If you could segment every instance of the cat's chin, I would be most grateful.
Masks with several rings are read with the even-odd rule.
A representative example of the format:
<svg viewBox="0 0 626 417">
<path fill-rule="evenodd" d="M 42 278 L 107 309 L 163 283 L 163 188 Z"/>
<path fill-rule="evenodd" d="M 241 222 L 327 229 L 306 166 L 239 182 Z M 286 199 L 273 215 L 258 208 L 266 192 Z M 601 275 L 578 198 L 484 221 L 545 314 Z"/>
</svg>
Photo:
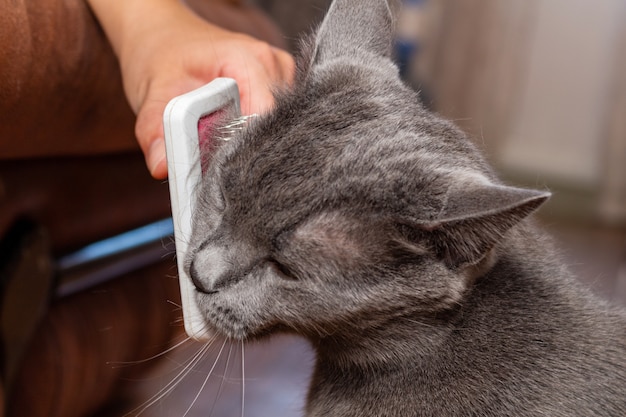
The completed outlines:
<svg viewBox="0 0 626 417">
<path fill-rule="evenodd" d="M 255 319 L 253 314 L 244 307 L 222 302 L 218 294 L 213 295 L 200 295 L 198 298 L 198 303 L 208 325 L 214 333 L 225 338 L 239 341 L 257 339 L 270 333 L 265 329 L 261 330 L 264 326 Z"/>
<path fill-rule="evenodd" d="M 219 308 L 209 311 L 203 313 L 207 321 L 208 326 L 213 333 L 224 338 L 235 341 L 256 341 L 268 338 L 277 333 L 295 333 L 279 324 L 264 325 L 260 323 L 248 323 L 240 317 L 236 317 L 229 309 Z"/>
<path fill-rule="evenodd" d="M 209 326 L 212 332 L 216 335 L 232 341 L 246 341 L 244 342 L 256 341 L 269 338 L 272 335 L 276 333 L 275 329 L 263 329 L 254 331 L 244 326 L 238 325 L 234 325 L 231 323 L 218 322 L 220 323 L 210 321 Z"/>
<path fill-rule="evenodd" d="M 208 325 L 212 332 L 224 338 L 235 340 L 244 340 L 249 338 L 250 330 L 247 326 L 233 316 L 231 311 L 220 307 L 221 308 L 209 309 L 210 310 L 204 309 L 203 314 Z"/>
<path fill-rule="evenodd" d="M 208 325 L 212 332 L 217 335 L 226 339 L 239 341 L 244 340 L 250 340 L 250 333 L 248 329 L 244 326 L 240 324 L 228 322 L 222 319 L 216 319 L 214 315 L 210 315 L 208 321 Z"/>
</svg>

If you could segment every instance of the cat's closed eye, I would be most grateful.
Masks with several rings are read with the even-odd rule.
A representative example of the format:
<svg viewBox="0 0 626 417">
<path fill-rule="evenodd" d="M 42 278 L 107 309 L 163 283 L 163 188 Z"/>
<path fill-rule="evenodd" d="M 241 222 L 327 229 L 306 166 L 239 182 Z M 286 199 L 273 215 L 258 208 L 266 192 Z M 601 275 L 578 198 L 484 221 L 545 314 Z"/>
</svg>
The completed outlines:
<svg viewBox="0 0 626 417">
<path fill-rule="evenodd" d="M 226 207 L 226 198 L 223 190 L 221 185 L 217 181 L 213 183 L 211 193 L 213 197 L 212 200 L 214 206 L 219 212 L 223 212 Z"/>
<path fill-rule="evenodd" d="M 289 280 L 298 280 L 296 274 L 287 266 L 285 264 L 278 261 L 273 257 L 269 257 L 265 260 L 279 277 Z"/>
</svg>

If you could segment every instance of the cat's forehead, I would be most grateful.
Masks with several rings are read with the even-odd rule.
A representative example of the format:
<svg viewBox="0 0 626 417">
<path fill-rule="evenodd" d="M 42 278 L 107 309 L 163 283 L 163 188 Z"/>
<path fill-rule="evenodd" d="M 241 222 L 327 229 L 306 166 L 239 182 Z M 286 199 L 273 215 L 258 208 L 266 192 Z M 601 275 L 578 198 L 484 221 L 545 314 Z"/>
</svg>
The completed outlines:
<svg viewBox="0 0 626 417">
<path fill-rule="evenodd" d="M 238 137 L 234 139 L 220 165 L 222 187 L 235 203 L 232 209 L 243 215 L 276 224 L 288 223 L 315 210 L 342 207 L 356 212 L 388 210 L 399 211 L 408 206 L 429 216 L 438 210 L 444 191 L 441 187 L 437 168 L 454 163 L 454 153 L 466 158 L 466 150 L 455 150 L 453 145 L 441 146 L 447 141 L 455 142 L 455 132 L 444 132 L 435 119 L 426 118 L 415 94 L 397 80 L 384 78 L 377 72 L 348 66 L 331 71 L 296 89 L 292 94 L 279 98 L 276 107 L 272 113 L 255 121 Z"/>
<path fill-rule="evenodd" d="M 297 182 L 299 186 L 312 179 L 339 175 L 338 169 L 343 172 L 360 170 L 375 161 L 369 161 L 368 150 L 384 144 L 394 133 L 385 125 L 392 116 L 384 113 L 384 107 L 372 93 L 354 81 L 343 85 L 319 85 L 283 98 L 271 115 L 251 124 L 250 128 L 237 140 L 235 148 L 224 162 L 222 168 L 227 186 L 242 185 L 259 187 L 265 190 L 273 186 L 290 189 L 280 184 Z"/>
<path fill-rule="evenodd" d="M 406 107 L 417 107 L 416 101 L 402 106 L 402 97 L 398 97 L 399 89 L 382 88 L 381 82 L 376 82 L 381 74 L 370 74 L 356 67 L 340 67 L 332 71 L 322 71 L 321 75 L 301 86 L 291 93 L 278 98 L 276 108 L 268 115 L 252 122 L 247 130 L 238 138 L 232 151 L 223 168 L 242 173 L 241 167 L 261 169 L 288 170 L 292 174 L 295 167 L 309 166 L 312 170 L 335 163 L 335 158 L 348 150 L 375 148 L 379 146 L 389 146 L 389 140 L 395 136 L 401 124 L 412 118 Z M 355 167 L 359 162 L 368 163 L 364 160 L 353 160 L 350 166 Z M 254 178 L 254 175 L 244 175 L 239 178 Z"/>
</svg>

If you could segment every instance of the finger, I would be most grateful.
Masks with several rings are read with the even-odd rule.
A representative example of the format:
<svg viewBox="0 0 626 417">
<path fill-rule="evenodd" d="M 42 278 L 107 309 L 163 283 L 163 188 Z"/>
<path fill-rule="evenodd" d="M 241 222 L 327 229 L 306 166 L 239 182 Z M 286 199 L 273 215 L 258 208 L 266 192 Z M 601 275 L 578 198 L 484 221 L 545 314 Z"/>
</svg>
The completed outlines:
<svg viewBox="0 0 626 417">
<path fill-rule="evenodd" d="M 255 114 L 261 114 L 270 110 L 274 104 L 274 97 L 270 88 L 271 84 L 269 79 L 265 76 L 260 76 L 257 80 L 251 79 L 242 92 L 242 112 L 244 115 Z"/>
<path fill-rule="evenodd" d="M 295 68 L 294 60 L 291 54 L 279 48 L 271 46 L 267 44 L 263 44 L 264 48 L 257 48 L 258 60 L 264 68 L 266 74 L 273 86 L 281 87 L 285 85 L 290 85 L 293 79 Z"/>
<path fill-rule="evenodd" d="M 164 179 L 167 175 L 167 169 L 163 131 L 162 119 L 166 101 L 148 97 L 141 108 L 138 114 L 135 127 L 135 133 L 139 144 L 144 154 L 147 166 L 152 176 L 158 179 Z"/>
<path fill-rule="evenodd" d="M 270 91 L 271 80 L 269 78 L 264 65 L 257 60 L 253 59 L 242 59 L 238 61 L 234 61 L 234 66 L 229 61 L 229 65 L 225 66 L 219 76 L 234 78 L 238 85 L 240 96 L 240 103 L 242 114 L 247 115 L 256 113 L 260 113 L 271 107 L 274 101 Z"/>
<path fill-rule="evenodd" d="M 269 110 L 274 104 L 274 96 L 271 91 L 275 88 L 280 88 L 292 82 L 295 65 L 291 56 L 287 53 L 276 48 L 271 48 L 271 55 L 262 60 L 259 59 L 247 60 L 244 66 L 231 67 L 232 73 L 225 76 L 231 76 L 237 80 L 240 89 L 242 113 L 246 114 L 263 113 Z"/>
<path fill-rule="evenodd" d="M 278 48 L 274 48 L 275 56 L 277 63 L 277 67 L 280 73 L 280 78 L 281 84 L 289 86 L 292 85 L 295 77 L 295 61 L 292 55 L 283 50 Z"/>
</svg>

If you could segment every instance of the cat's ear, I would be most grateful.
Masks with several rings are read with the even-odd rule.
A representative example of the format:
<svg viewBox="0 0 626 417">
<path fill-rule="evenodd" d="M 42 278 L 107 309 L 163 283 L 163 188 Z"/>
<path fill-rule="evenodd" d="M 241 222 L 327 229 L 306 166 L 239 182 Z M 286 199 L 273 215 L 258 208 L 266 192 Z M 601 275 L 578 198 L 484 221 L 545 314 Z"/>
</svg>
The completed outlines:
<svg viewBox="0 0 626 417">
<path fill-rule="evenodd" d="M 476 264 L 500 241 L 507 231 L 519 223 L 543 204 L 550 196 L 549 192 L 525 189 L 484 182 L 464 184 L 449 191 L 446 203 L 436 220 L 421 223 L 418 227 L 423 231 L 431 248 L 451 267 Z"/>
<path fill-rule="evenodd" d="M 397 6 L 397 0 L 335 0 L 331 5 L 317 33 L 313 58 L 314 64 L 340 57 L 354 57 L 366 53 L 390 57 L 392 49 L 392 38 L 394 30 L 394 10 Z"/>
</svg>

